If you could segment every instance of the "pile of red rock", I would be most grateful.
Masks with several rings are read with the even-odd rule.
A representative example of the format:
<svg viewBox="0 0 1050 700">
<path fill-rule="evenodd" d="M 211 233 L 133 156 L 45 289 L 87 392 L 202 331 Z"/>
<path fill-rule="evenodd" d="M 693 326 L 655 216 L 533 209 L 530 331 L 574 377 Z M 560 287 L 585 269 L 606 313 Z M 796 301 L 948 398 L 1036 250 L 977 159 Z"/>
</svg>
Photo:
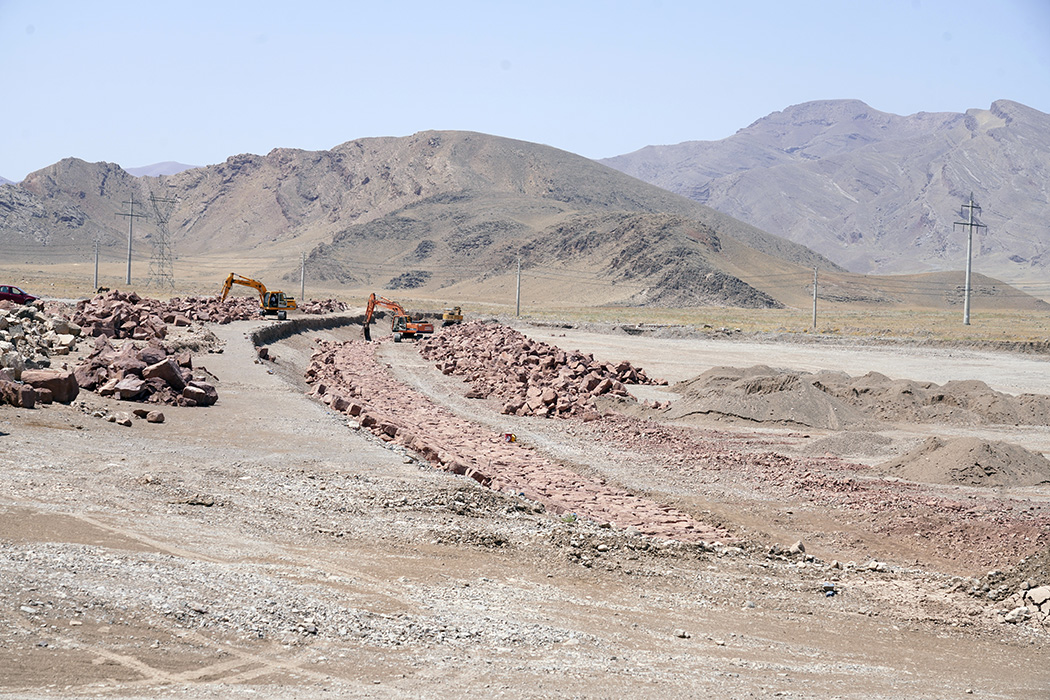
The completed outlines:
<svg viewBox="0 0 1050 700">
<path fill-rule="evenodd" d="M 344 302 L 329 298 L 322 300 L 311 300 L 300 305 L 298 310 L 305 314 L 318 315 L 345 311 L 350 307 Z"/>
<path fill-rule="evenodd" d="M 626 361 L 616 364 L 596 361 L 592 355 L 566 351 L 531 339 L 507 326 L 472 321 L 447 328 L 421 344 L 419 350 L 423 357 L 436 363 L 437 368 L 445 374 L 465 377 L 472 385 L 471 398 L 496 397 L 502 401 L 504 414 L 543 416 L 547 417 L 581 415 L 587 418 L 596 417 L 595 398 L 604 395 L 629 396 L 624 384 L 666 384 L 649 378 L 643 370 Z"/>
<path fill-rule="evenodd" d="M 171 356 L 159 342 L 153 341 L 140 348 L 134 343 L 126 341 L 118 351 L 104 336 L 96 340 L 92 352 L 74 371 L 76 381 L 80 388 L 124 400 L 184 406 L 208 406 L 214 404 L 218 397 L 215 386 L 193 376 L 191 353 L 187 350 Z"/>
<path fill-rule="evenodd" d="M 96 295 L 93 299 L 79 301 L 71 319 L 83 328 L 85 335 L 122 339 L 147 340 L 166 337 L 167 325 L 188 326 L 193 322 L 227 324 L 235 321 L 256 319 L 261 315 L 257 297 L 236 296 L 221 302 L 218 297 L 193 296 L 184 298 L 176 297 L 166 301 L 141 297 L 135 293 L 123 293 L 116 289 Z M 302 305 L 299 310 L 307 314 L 323 314 L 347 309 L 346 303 L 331 299 L 310 301 Z"/>
<path fill-rule="evenodd" d="M 358 341 L 335 343 L 318 340 L 319 348 L 313 355 L 305 379 L 314 386 L 310 393 L 337 411 L 352 416 L 361 427 L 368 429 L 384 441 L 399 444 L 421 456 L 433 466 L 471 478 L 488 487 L 532 499 L 556 513 L 569 513 L 620 528 L 635 527 L 640 533 L 692 542 L 733 539 L 724 531 L 710 526 L 680 511 L 610 486 L 602 480 L 587 478 L 535 454 L 520 443 L 506 441 L 501 434 L 461 418 L 398 381 L 374 360 L 374 344 Z"/>
<path fill-rule="evenodd" d="M 231 297 L 222 302 L 216 297 L 193 296 L 185 298 L 175 297 L 165 303 L 167 314 L 171 316 L 173 325 L 189 325 L 179 320 L 214 323 L 223 325 L 236 321 L 257 319 L 260 315 L 260 308 L 258 299 L 254 297 Z"/>
<path fill-rule="evenodd" d="M 85 336 L 104 337 L 116 339 L 129 338 L 137 340 L 148 340 L 158 338 L 164 338 L 167 332 L 167 323 L 163 317 L 165 310 L 161 301 L 150 299 L 143 299 L 133 292 L 128 295 L 117 290 L 113 290 L 95 296 L 91 299 L 78 301 L 71 320 L 80 326 Z"/>
</svg>

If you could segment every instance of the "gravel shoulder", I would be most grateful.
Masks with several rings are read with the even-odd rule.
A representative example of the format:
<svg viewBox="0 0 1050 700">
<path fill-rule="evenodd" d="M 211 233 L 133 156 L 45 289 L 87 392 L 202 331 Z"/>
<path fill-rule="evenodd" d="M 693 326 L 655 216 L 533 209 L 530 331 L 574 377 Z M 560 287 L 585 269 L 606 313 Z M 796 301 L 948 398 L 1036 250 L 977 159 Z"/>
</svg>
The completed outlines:
<svg viewBox="0 0 1050 700">
<path fill-rule="evenodd" d="M 211 327 L 225 351 L 194 358 L 218 379 L 219 403 L 209 408 L 165 408 L 166 422 L 121 427 L 91 415 L 120 403 L 85 394 L 71 406 L 0 410 L 0 695 L 20 698 L 167 697 L 692 697 L 935 698 L 965 696 L 1032 699 L 1050 687 L 1046 629 L 1001 623 L 996 604 L 963 591 L 960 564 L 901 532 L 874 530 L 868 514 L 827 508 L 801 491 L 784 500 L 741 475 L 691 471 L 640 444 L 624 444 L 599 425 L 504 417 L 483 402 L 463 398 L 463 383 L 437 373 L 407 344 L 382 344 L 379 357 L 406 387 L 497 433 L 509 430 L 564 465 L 734 527 L 746 545 L 705 548 L 658 541 L 539 511 L 532 503 L 432 468 L 306 396 L 302 373 L 317 337 L 338 340 L 358 335 L 356 327 L 290 337 L 270 347 L 277 362 L 258 362 L 247 336 L 256 321 Z M 997 388 L 1041 391 L 1046 363 L 975 352 L 947 378 L 942 352 L 886 355 L 876 350 L 717 344 L 692 349 L 691 342 L 523 328 L 546 342 L 633 362 L 670 381 L 696 376 L 706 364 L 748 365 L 749 352 L 773 365 L 871 369 L 916 379 L 981 378 Z M 791 429 L 714 425 L 702 428 L 705 438 L 747 452 L 802 449 L 807 440 Z M 808 557 L 767 555 L 770 543 L 788 544 L 806 540 Z M 1006 495 L 1027 507 L 1044 507 L 1048 493 L 1037 488 Z M 883 572 L 860 567 L 871 557 L 888 563 Z M 838 595 L 826 597 L 822 585 L 834 579 Z M 859 566 L 832 569 L 832 558 Z"/>
</svg>

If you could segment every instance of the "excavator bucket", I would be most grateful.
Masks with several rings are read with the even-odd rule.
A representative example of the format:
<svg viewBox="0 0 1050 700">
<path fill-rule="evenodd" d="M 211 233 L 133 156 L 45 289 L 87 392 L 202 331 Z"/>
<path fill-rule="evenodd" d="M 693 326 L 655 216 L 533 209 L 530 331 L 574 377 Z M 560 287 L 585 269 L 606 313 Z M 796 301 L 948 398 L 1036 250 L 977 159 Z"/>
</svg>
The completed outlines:
<svg viewBox="0 0 1050 700">
<path fill-rule="evenodd" d="M 363 333 L 365 341 L 371 342 L 370 327 L 369 323 L 363 326 Z"/>
</svg>

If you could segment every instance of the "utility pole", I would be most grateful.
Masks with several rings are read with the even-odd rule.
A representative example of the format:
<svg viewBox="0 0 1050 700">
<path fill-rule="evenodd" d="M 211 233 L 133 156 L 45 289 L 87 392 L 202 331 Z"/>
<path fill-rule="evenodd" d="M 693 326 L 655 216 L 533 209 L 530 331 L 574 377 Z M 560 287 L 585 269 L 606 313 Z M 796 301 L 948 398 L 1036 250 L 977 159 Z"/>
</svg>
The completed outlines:
<svg viewBox="0 0 1050 700">
<path fill-rule="evenodd" d="M 516 317 L 520 319 L 520 294 L 521 272 L 521 265 L 520 254 L 517 261 L 517 271 L 516 294 Z"/>
<path fill-rule="evenodd" d="M 129 224 L 128 242 L 127 265 L 126 284 L 131 285 L 131 263 L 132 249 L 133 227 L 133 222 L 135 218 L 144 218 L 145 214 L 136 214 L 134 210 L 135 202 L 133 193 L 130 202 L 126 201 L 122 203 L 130 206 L 130 213 L 117 213 L 116 215 L 128 218 Z"/>
<path fill-rule="evenodd" d="M 818 277 L 818 268 L 814 266 L 813 289 L 812 312 L 812 327 L 815 332 L 817 325 L 817 299 Z"/>
<path fill-rule="evenodd" d="M 300 300 L 300 304 L 305 303 L 305 268 L 306 256 L 305 252 L 301 252 L 301 290 L 299 300 Z"/>
<path fill-rule="evenodd" d="M 98 271 L 99 261 L 99 241 L 96 239 L 94 243 L 94 281 L 93 290 L 97 290 L 99 287 Z"/>
<path fill-rule="evenodd" d="M 151 192 L 150 199 L 158 222 L 158 230 L 153 240 L 153 250 L 150 265 L 149 275 L 146 284 L 148 288 L 154 281 L 159 286 L 167 286 L 174 290 L 174 284 L 172 255 L 167 225 L 171 213 L 177 201 L 177 198 L 157 198 Z"/>
<path fill-rule="evenodd" d="M 970 325 L 970 304 L 973 236 L 974 228 L 986 228 L 986 226 L 978 222 L 975 218 L 974 211 L 981 212 L 980 208 L 975 201 L 971 190 L 968 203 L 962 206 L 962 210 L 969 210 L 966 214 L 968 220 L 963 222 L 955 222 L 953 226 L 967 226 L 967 255 L 965 273 L 964 320 L 964 325 Z"/>
</svg>

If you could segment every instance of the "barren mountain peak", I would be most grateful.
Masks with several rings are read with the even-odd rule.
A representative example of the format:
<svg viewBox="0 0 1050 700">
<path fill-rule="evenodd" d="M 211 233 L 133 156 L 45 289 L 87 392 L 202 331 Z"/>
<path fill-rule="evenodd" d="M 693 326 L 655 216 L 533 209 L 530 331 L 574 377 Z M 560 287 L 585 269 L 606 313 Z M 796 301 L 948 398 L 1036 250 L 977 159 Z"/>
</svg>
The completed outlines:
<svg viewBox="0 0 1050 700">
<path fill-rule="evenodd" d="M 795 105 L 762 118 L 731 137 L 715 142 L 691 142 L 640 151 L 601 161 L 617 169 L 696 200 L 767 231 L 811 247 L 855 272 L 898 273 L 962 269 L 965 265 L 965 238 L 952 227 L 960 205 L 972 191 L 982 207 L 982 228 L 975 243 L 974 268 L 1009 281 L 1023 282 L 1043 278 L 1050 259 L 1046 252 L 1050 239 L 1043 221 L 1047 202 L 1042 183 L 1050 177 L 1050 115 L 1009 100 L 997 100 L 987 109 L 969 109 L 965 114 L 938 112 L 900 116 L 875 110 L 859 100 L 822 100 Z"/>
</svg>

